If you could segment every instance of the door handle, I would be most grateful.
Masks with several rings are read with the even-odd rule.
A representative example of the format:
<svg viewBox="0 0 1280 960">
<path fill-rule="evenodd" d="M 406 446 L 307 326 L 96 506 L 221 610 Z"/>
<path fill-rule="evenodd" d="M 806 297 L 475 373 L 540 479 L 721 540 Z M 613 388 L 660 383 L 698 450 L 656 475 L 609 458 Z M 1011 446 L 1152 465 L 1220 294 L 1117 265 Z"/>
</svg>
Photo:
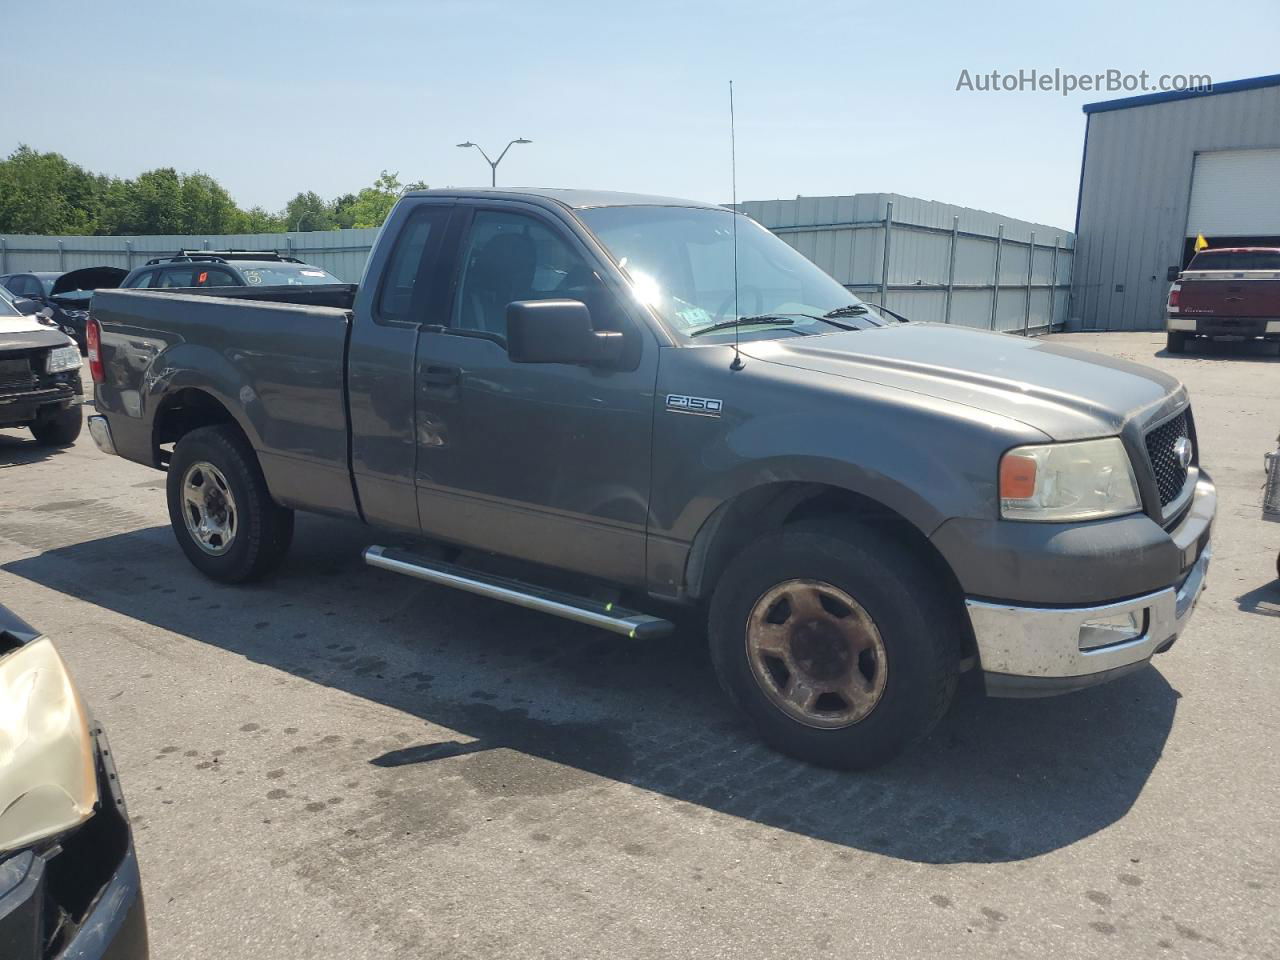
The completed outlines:
<svg viewBox="0 0 1280 960">
<path fill-rule="evenodd" d="M 461 368 L 453 366 L 427 365 L 419 373 L 419 381 L 424 387 L 437 388 L 447 388 L 457 385 L 461 379 Z"/>
</svg>

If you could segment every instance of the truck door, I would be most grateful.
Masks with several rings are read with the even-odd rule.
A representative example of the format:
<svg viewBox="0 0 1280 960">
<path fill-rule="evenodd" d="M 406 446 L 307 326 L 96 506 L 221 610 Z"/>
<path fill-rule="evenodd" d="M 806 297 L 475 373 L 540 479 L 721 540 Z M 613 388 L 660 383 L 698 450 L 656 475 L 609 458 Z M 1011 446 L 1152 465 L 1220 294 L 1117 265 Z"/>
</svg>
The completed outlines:
<svg viewBox="0 0 1280 960">
<path fill-rule="evenodd" d="M 565 224 L 527 203 L 497 201 L 473 206 L 461 237 L 447 323 L 421 329 L 417 350 L 417 495 L 422 531 L 434 537 L 620 582 L 643 583 L 645 537 L 649 492 L 651 434 L 658 347 L 594 252 Z M 608 367 L 512 363 L 506 351 L 505 308 L 512 301 L 568 298 L 586 303 L 596 329 L 622 330 L 626 338 L 625 359 Z"/>
<path fill-rule="evenodd" d="M 363 516 L 369 524 L 415 532 L 420 530 L 414 482 L 416 459 L 416 348 L 421 325 L 441 323 L 448 318 L 446 264 L 440 251 L 449 249 L 447 237 L 454 205 L 443 198 L 422 198 L 400 203 L 384 227 L 357 292 L 348 357 L 348 387 L 352 473 Z"/>
</svg>

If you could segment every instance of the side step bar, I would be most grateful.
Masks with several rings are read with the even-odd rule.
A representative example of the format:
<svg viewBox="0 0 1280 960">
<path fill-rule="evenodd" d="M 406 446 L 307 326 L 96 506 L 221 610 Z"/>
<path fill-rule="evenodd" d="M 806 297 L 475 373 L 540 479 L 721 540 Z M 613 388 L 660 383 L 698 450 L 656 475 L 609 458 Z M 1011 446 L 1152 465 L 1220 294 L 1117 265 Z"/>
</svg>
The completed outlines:
<svg viewBox="0 0 1280 960">
<path fill-rule="evenodd" d="M 637 639 L 650 639 L 670 634 L 675 627 L 670 621 L 629 610 L 618 606 L 539 587 L 521 581 L 469 569 L 454 564 L 417 557 L 405 551 L 374 545 L 366 548 L 362 554 L 367 565 L 387 570 L 579 622 Z"/>
</svg>

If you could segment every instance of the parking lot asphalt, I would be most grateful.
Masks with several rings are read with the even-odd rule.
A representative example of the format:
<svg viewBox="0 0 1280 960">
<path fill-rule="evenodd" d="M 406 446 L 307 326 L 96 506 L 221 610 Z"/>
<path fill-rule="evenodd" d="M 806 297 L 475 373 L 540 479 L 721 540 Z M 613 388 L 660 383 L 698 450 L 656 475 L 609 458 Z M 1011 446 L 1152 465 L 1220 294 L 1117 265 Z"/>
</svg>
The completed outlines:
<svg viewBox="0 0 1280 960">
<path fill-rule="evenodd" d="M 352 523 L 301 516 L 290 561 L 272 581 L 250 587 L 223 587 L 202 578 L 183 558 L 167 526 L 163 474 L 98 453 L 87 433 L 68 451 L 42 451 L 19 431 L 0 431 L 0 601 L 54 638 L 111 739 L 136 832 L 155 958 L 652 957 L 1280 957 L 1280 588 L 1275 579 L 1280 526 L 1259 520 L 1263 455 L 1280 431 L 1280 359 L 1272 347 L 1230 344 L 1167 357 L 1161 334 L 1065 334 L 1053 340 L 1151 364 L 1181 377 L 1190 387 L 1204 463 L 1220 487 L 1220 511 L 1207 590 L 1187 633 L 1149 669 L 1102 687 L 1047 701 L 988 701 L 969 683 L 938 730 L 904 758 L 869 774 L 810 769 L 759 746 L 719 694 L 698 628 L 648 645 L 362 566 L 358 551 L 378 536 Z"/>
</svg>

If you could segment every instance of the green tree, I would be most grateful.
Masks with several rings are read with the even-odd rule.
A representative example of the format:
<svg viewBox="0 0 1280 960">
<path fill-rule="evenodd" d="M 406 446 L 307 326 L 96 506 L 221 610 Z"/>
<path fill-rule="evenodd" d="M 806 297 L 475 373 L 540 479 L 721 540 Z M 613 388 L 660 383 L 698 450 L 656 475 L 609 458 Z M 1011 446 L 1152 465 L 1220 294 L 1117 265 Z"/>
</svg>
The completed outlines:
<svg viewBox="0 0 1280 960">
<path fill-rule="evenodd" d="M 285 229 L 291 231 L 312 231 L 333 229 L 335 225 L 332 207 L 312 190 L 295 195 L 288 203 L 284 211 Z"/>
<path fill-rule="evenodd" d="M 0 232 L 56 235 L 92 232 L 96 223 L 107 178 L 96 177 L 57 153 L 40 153 L 22 144 L 6 159 L 0 162 Z"/>
<path fill-rule="evenodd" d="M 427 185 L 420 181 L 404 185 L 398 180 L 398 173 L 383 170 L 372 186 L 362 189 L 357 195 L 354 202 L 346 208 L 349 212 L 350 225 L 354 227 L 378 227 L 384 222 L 402 191 L 406 189 L 426 189 Z"/>
</svg>

